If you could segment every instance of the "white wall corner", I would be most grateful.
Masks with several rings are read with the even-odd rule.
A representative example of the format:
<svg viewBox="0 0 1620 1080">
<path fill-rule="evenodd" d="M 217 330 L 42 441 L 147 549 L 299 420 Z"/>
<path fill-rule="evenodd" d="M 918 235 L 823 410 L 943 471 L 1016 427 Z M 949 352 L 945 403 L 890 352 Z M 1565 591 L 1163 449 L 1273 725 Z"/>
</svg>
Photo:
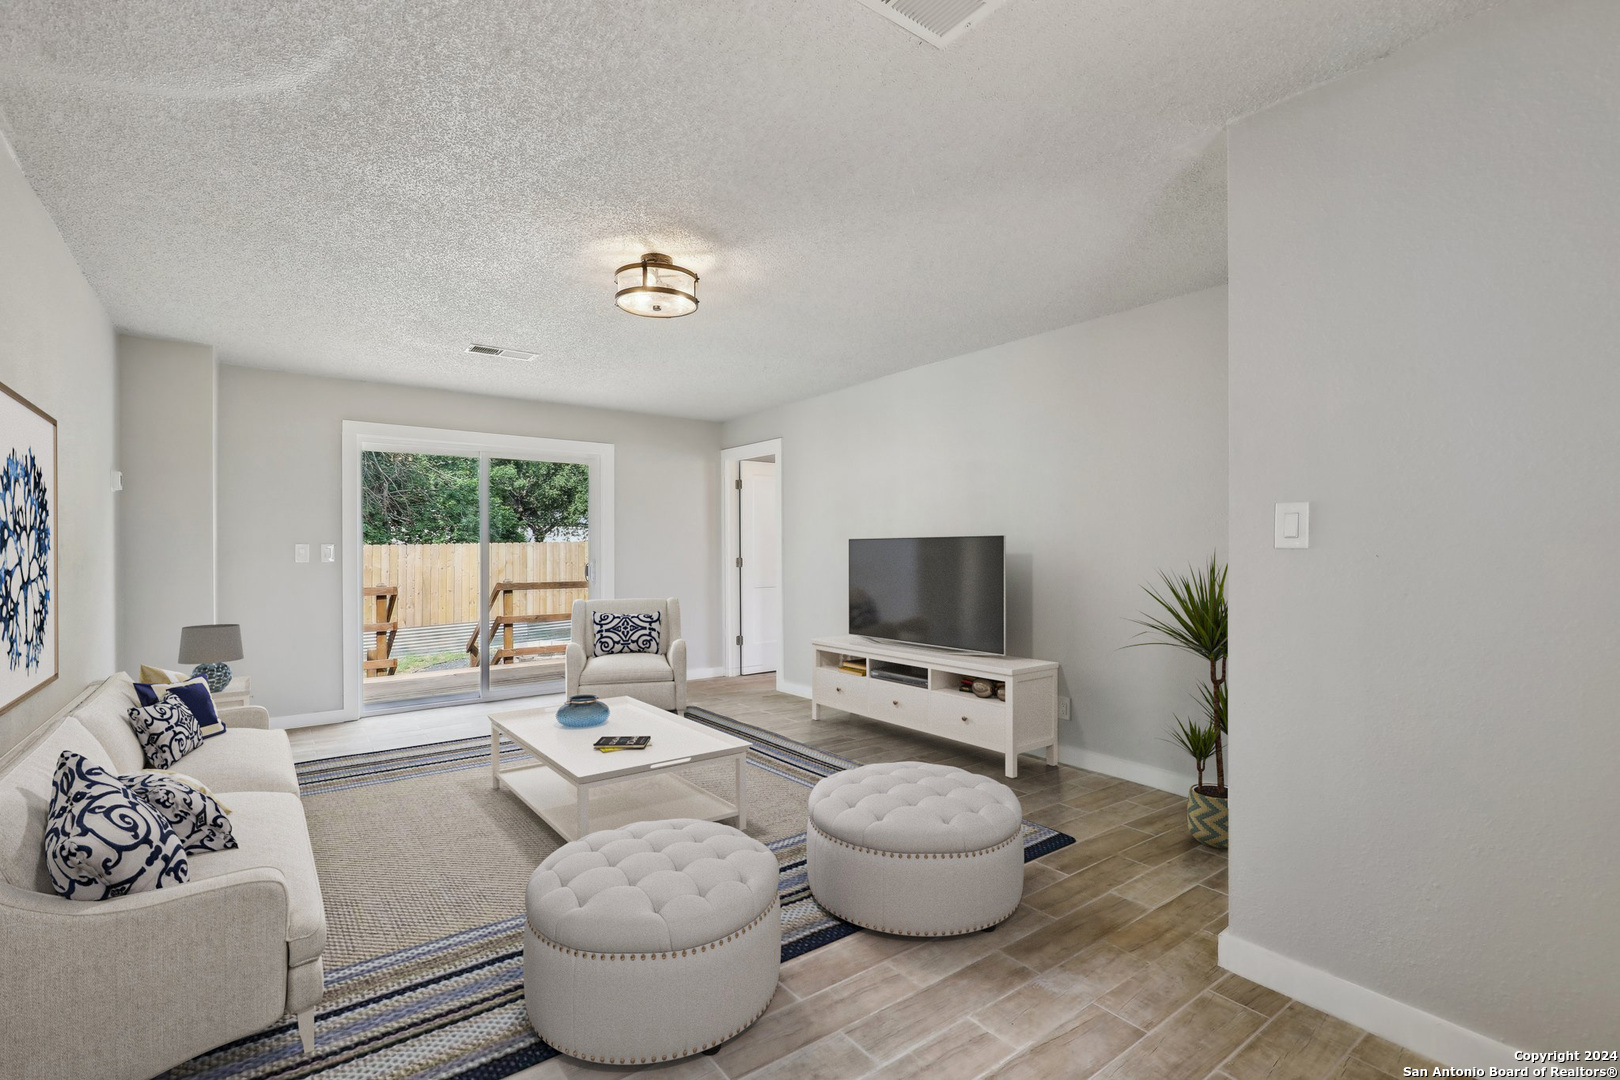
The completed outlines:
<svg viewBox="0 0 1620 1080">
<path fill-rule="evenodd" d="M 1447 1066 L 1482 1068 L 1520 1065 L 1514 1049 L 1487 1036 L 1241 938 L 1227 928 L 1218 937 L 1218 962 L 1222 968 L 1304 1003 Z"/>
</svg>

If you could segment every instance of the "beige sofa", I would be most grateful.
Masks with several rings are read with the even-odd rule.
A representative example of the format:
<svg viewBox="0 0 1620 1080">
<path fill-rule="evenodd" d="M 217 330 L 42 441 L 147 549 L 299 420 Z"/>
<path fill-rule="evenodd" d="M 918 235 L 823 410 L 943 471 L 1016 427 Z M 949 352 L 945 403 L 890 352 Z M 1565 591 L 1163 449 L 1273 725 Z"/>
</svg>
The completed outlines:
<svg viewBox="0 0 1620 1080">
<path fill-rule="evenodd" d="M 220 711 L 228 730 L 181 759 L 175 770 L 203 781 L 229 810 L 238 849 L 189 856 L 190 880 L 182 885 L 95 902 L 68 900 L 54 893 L 43 860 L 43 833 L 59 752 L 69 749 L 118 774 L 145 768 L 141 747 L 124 717 L 136 698 L 132 679 L 120 672 L 85 691 L 0 762 L 0 1071 L 10 1080 L 73 1077 L 144 1079 L 296 1013 L 305 1051 L 313 1049 L 313 1013 L 323 993 L 324 910 L 286 732 L 269 729 L 268 712 L 255 706 Z"/>
<path fill-rule="evenodd" d="M 681 637 L 679 601 L 675 598 L 659 599 L 576 600 L 572 606 L 571 639 L 566 648 L 566 694 L 593 694 L 599 697 L 630 696 L 657 707 L 683 714 L 687 701 L 686 644 Z M 590 615 L 595 612 L 632 613 L 661 613 L 660 653 L 634 653 L 599 656 L 595 652 Z"/>
</svg>

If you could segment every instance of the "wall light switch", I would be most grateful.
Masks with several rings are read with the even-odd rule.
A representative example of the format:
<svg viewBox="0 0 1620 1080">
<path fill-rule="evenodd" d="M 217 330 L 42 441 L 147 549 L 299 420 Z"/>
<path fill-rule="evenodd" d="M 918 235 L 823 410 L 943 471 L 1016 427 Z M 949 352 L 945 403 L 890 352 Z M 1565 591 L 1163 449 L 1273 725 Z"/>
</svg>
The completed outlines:
<svg viewBox="0 0 1620 1080">
<path fill-rule="evenodd" d="M 1276 504 L 1275 518 L 1274 548 L 1309 548 L 1309 502 Z"/>
<path fill-rule="evenodd" d="M 295 563 L 308 563 L 310 560 L 310 545 L 306 544 L 297 544 L 295 547 Z"/>
<path fill-rule="evenodd" d="M 322 563 L 331 563 L 335 562 L 335 545 L 331 544 L 322 544 L 320 550 L 320 555 Z"/>
</svg>

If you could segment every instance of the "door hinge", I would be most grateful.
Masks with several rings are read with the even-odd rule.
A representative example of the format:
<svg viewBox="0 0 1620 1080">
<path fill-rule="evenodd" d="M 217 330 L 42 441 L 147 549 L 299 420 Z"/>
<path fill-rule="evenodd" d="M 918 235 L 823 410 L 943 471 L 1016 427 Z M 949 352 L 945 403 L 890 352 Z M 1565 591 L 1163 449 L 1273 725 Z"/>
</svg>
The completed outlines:
<svg viewBox="0 0 1620 1080">
<path fill-rule="evenodd" d="M 734 482 L 736 490 L 741 490 L 743 486 L 743 482 L 741 478 L 737 478 Z"/>
<path fill-rule="evenodd" d="M 743 565 L 743 560 L 741 556 L 737 556 L 735 560 L 735 566 L 740 569 Z"/>
<path fill-rule="evenodd" d="M 740 634 L 736 636 L 735 644 L 741 646 L 743 643 L 743 636 Z"/>
</svg>

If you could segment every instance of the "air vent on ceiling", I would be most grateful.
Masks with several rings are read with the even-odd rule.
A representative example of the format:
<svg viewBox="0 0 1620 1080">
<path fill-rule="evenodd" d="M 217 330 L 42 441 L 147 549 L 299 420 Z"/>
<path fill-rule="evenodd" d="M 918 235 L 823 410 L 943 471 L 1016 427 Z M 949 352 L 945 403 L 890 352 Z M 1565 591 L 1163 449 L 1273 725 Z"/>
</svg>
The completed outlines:
<svg viewBox="0 0 1620 1080">
<path fill-rule="evenodd" d="M 936 47 L 944 48 L 1006 0 L 858 0 L 864 5 L 878 12 Z"/>
<path fill-rule="evenodd" d="M 467 348 L 467 353 L 525 361 L 533 361 L 537 354 L 518 350 L 479 344 L 472 344 Z"/>
</svg>

